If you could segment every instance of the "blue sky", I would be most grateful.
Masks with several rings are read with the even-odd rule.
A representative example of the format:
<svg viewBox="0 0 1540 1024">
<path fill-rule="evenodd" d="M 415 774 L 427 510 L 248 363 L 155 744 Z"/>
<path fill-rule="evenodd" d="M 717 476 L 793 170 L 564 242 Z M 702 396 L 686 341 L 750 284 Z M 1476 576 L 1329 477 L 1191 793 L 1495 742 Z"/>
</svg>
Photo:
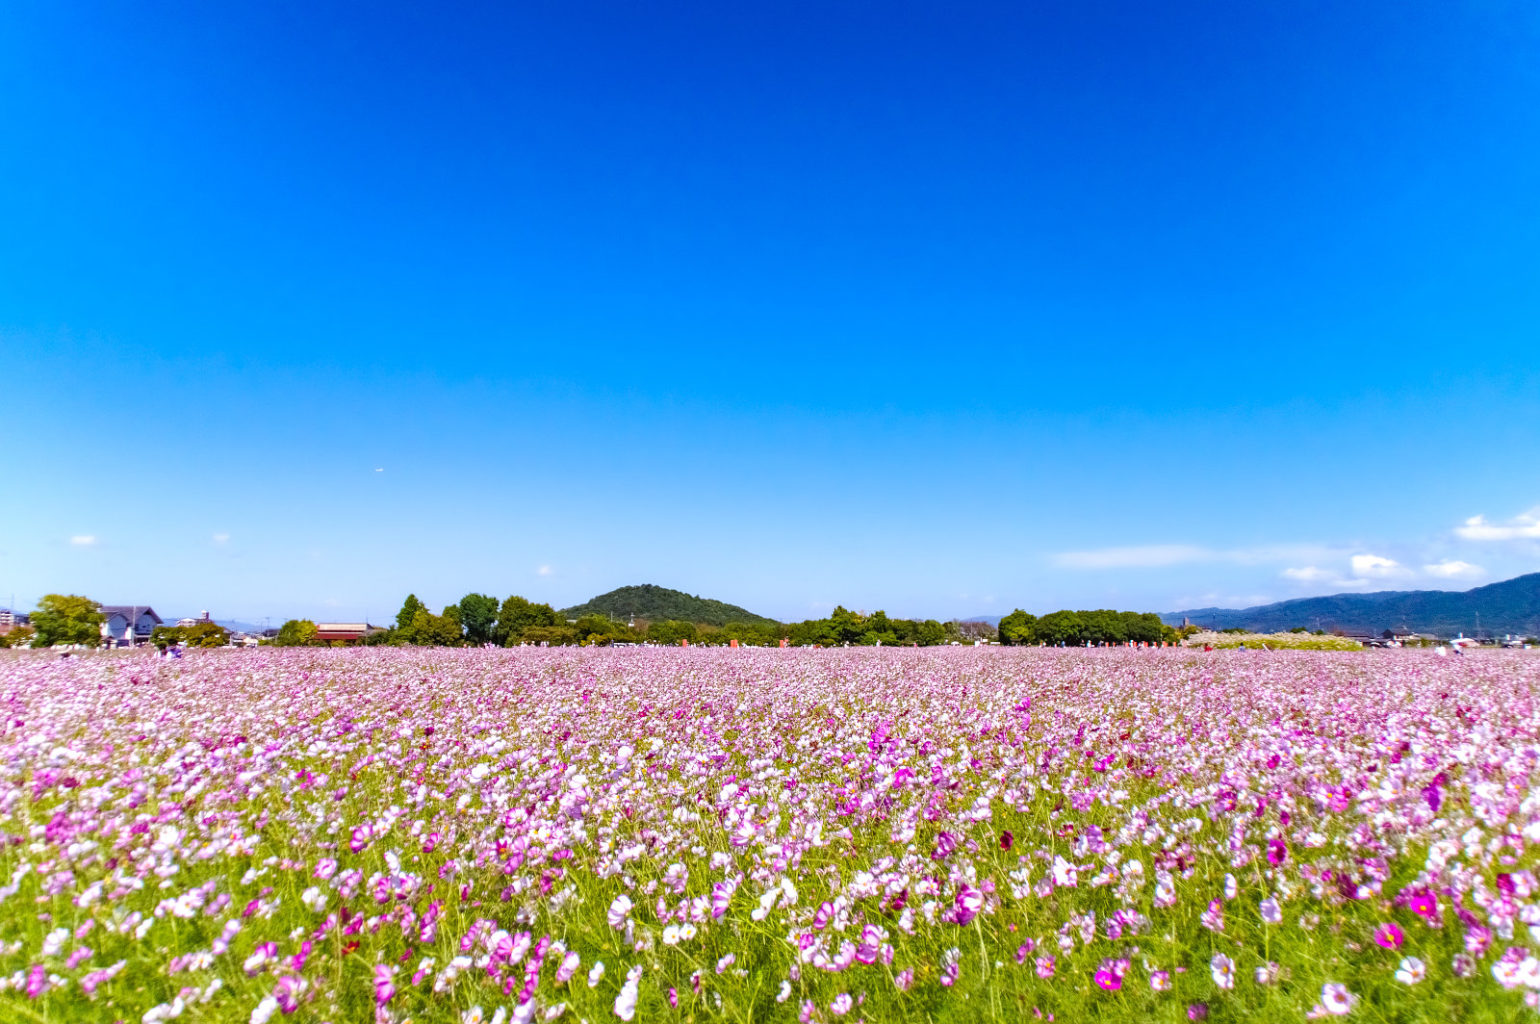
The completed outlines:
<svg viewBox="0 0 1540 1024">
<path fill-rule="evenodd" d="M 92 4 L 23 1 L 0 39 L 0 401 L 8 437 L 0 498 L 0 602 L 62 591 L 226 618 L 391 616 L 408 590 L 439 606 L 473 590 L 570 604 L 623 583 L 656 582 L 794 619 L 845 606 L 935 617 L 1091 605 L 1163 610 L 1350 590 L 1466 586 L 1540 569 L 1540 374 L 1535 357 L 1540 308 L 1540 10 L 1528 3 L 1200 4 L 491 4 Z"/>
</svg>

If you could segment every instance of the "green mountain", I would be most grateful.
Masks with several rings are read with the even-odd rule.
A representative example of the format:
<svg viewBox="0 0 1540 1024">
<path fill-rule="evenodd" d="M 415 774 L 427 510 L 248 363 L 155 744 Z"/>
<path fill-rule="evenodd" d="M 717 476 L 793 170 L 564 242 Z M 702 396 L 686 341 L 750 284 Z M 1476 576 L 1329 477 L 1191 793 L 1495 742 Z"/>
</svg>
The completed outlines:
<svg viewBox="0 0 1540 1024">
<path fill-rule="evenodd" d="M 1202 608 L 1161 615 L 1164 622 L 1179 626 L 1185 618 L 1198 625 L 1217 629 L 1238 628 L 1267 632 L 1303 627 L 1358 633 L 1378 633 L 1386 629 L 1402 629 L 1439 635 L 1474 633 L 1540 635 L 1540 572 L 1464 591 L 1391 591 L 1304 598 L 1244 609 Z"/>
<path fill-rule="evenodd" d="M 774 625 L 776 621 L 720 601 L 705 599 L 678 591 L 649 584 L 622 587 L 595 597 L 583 604 L 564 609 L 560 613 L 569 620 L 592 614 L 599 614 L 623 621 L 633 618 L 653 621 L 676 620 L 718 626 L 733 622 L 767 625 Z"/>
</svg>

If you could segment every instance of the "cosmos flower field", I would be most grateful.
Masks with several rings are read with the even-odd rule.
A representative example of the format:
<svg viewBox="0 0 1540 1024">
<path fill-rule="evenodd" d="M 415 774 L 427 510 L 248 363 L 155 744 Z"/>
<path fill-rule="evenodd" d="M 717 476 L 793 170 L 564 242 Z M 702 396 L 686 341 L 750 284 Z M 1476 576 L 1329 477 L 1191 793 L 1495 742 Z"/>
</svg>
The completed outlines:
<svg viewBox="0 0 1540 1024">
<path fill-rule="evenodd" d="M 401 1022 L 1235 1020 L 1503 1021 L 1533 1019 L 1540 982 L 1540 790 L 1540 659 L 1520 651 L 1439 658 L 1428 652 L 939 649 L 817 650 L 516 649 L 508 651 L 378 649 L 202 651 L 165 663 L 137 653 L 66 658 L 28 651 L 0 659 L 0 1021 Z"/>
</svg>

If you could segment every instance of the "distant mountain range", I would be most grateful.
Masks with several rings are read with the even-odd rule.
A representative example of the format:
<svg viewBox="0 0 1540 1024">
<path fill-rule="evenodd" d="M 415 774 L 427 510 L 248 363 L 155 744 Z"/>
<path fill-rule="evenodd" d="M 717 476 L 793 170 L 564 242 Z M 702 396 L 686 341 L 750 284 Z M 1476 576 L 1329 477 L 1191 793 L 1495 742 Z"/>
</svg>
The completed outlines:
<svg viewBox="0 0 1540 1024">
<path fill-rule="evenodd" d="M 1377 633 L 1386 629 L 1399 629 L 1447 636 L 1461 631 L 1472 636 L 1477 631 L 1497 635 L 1510 633 L 1540 635 L 1540 573 L 1533 573 L 1461 592 L 1433 590 L 1390 591 L 1305 598 L 1242 609 L 1202 608 L 1162 614 L 1162 621 L 1177 627 L 1186 619 L 1195 624 L 1216 629 L 1240 628 L 1262 632 L 1276 632 L 1300 627 L 1358 633 Z"/>
<path fill-rule="evenodd" d="M 719 626 L 732 622 L 766 625 L 777 625 L 776 621 L 733 605 L 650 584 L 622 587 L 592 598 L 588 602 L 561 610 L 563 616 L 570 620 L 591 614 L 599 614 L 627 622 L 632 617 L 653 622 L 672 620 Z"/>
</svg>

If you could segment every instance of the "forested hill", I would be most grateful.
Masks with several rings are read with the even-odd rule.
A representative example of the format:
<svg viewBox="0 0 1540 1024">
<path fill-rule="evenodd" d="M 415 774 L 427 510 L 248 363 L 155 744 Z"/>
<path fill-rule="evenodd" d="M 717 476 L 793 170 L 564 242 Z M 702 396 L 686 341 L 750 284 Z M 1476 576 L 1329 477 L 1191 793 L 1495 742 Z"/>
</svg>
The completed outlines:
<svg viewBox="0 0 1540 1024">
<path fill-rule="evenodd" d="M 718 626 L 734 622 L 772 626 L 776 621 L 721 601 L 706 599 L 655 585 L 647 584 L 623 587 L 595 597 L 583 604 L 564 609 L 560 613 L 569 620 L 596 613 L 624 621 L 633 617 L 654 622 L 673 620 Z"/>
<path fill-rule="evenodd" d="M 1244 609 L 1201 608 L 1162 615 L 1163 622 L 1179 626 L 1185 617 L 1199 625 L 1216 629 L 1241 628 L 1269 632 L 1300 627 L 1363 633 L 1402 628 L 1448 636 L 1461 631 L 1471 635 L 1479 627 L 1482 632 L 1497 635 L 1512 633 L 1531 635 L 1540 633 L 1540 572 L 1460 592 L 1431 590 L 1345 594 L 1299 599 Z"/>
</svg>

